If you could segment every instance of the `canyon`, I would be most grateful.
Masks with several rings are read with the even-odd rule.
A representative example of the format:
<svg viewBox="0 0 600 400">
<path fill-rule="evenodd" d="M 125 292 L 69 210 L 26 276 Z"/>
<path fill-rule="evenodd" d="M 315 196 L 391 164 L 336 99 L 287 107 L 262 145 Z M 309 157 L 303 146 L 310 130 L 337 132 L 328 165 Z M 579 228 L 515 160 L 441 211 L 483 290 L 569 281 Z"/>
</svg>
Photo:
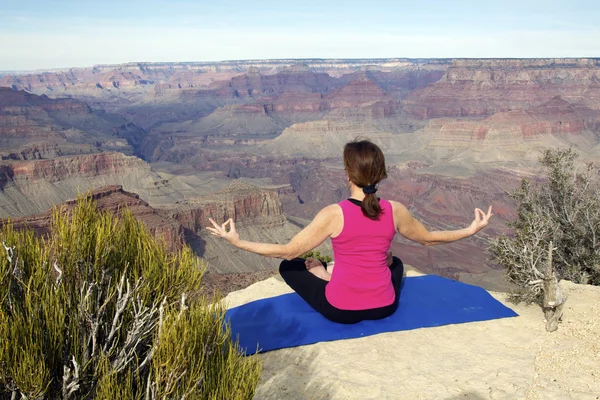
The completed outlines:
<svg viewBox="0 0 600 400">
<path fill-rule="evenodd" d="M 301 229 L 286 220 L 277 192 L 263 189 L 242 181 L 234 181 L 225 189 L 210 195 L 197 197 L 187 202 L 160 207 L 152 207 L 137 194 L 125 190 L 119 185 L 106 186 L 78 194 L 76 198 L 68 200 L 43 213 L 2 220 L 2 224 L 10 223 L 17 229 L 32 229 L 37 235 L 42 236 L 49 234 L 52 226 L 52 213 L 56 210 L 62 213 L 68 213 L 73 209 L 79 198 L 91 198 L 101 210 L 116 216 L 127 210 L 143 223 L 150 233 L 159 241 L 163 242 L 169 251 L 174 251 L 184 245 L 188 245 L 210 265 L 210 272 L 214 274 L 250 273 L 263 270 L 273 270 L 279 263 L 275 260 L 268 260 L 253 254 L 245 254 L 235 250 L 221 240 L 211 236 L 204 227 L 210 226 L 209 217 L 221 221 L 232 217 L 237 221 L 236 227 L 242 236 L 251 240 L 283 243 L 288 241 Z M 327 246 L 320 246 L 321 251 L 331 251 Z"/>
<path fill-rule="evenodd" d="M 501 290 L 507 288 L 499 268 L 490 261 L 484 250 L 490 238 L 511 232 L 505 224 L 515 217 L 515 206 L 508 193 L 524 179 L 540 180 L 539 156 L 545 148 L 575 148 L 582 162 L 597 162 L 600 155 L 600 59 L 396 59 L 329 60 L 325 59 L 228 61 L 211 63 L 134 63 L 0 76 L 0 217 L 40 220 L 49 209 L 91 189 L 101 206 L 111 210 L 119 203 L 132 208 L 156 235 L 166 236 L 171 246 L 185 242 L 207 261 L 213 273 L 250 273 L 273 270 L 277 261 L 241 253 L 203 231 L 208 216 L 220 221 L 232 216 L 248 238 L 283 243 L 307 224 L 321 207 L 348 197 L 341 155 L 344 143 L 357 137 L 370 138 L 384 150 L 389 178 L 380 184 L 380 195 L 401 201 L 430 229 L 455 229 L 471 222 L 474 207 L 495 206 L 494 224 L 475 237 L 448 246 L 424 247 L 398 238 L 391 247 L 406 263 L 423 270 Z"/>
</svg>

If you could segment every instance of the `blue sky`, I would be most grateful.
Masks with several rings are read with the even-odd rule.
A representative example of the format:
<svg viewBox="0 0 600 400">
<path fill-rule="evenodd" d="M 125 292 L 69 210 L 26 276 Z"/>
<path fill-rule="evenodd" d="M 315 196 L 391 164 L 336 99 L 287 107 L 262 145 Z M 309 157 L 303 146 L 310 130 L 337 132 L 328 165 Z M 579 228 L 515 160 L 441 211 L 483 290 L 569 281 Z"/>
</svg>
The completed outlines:
<svg viewBox="0 0 600 400">
<path fill-rule="evenodd" d="M 216 1 L 102 0 L 93 1 L 83 0 L 0 0 L 0 70 L 24 70 L 90 66 L 96 64 L 144 61 L 212 61 L 238 59 L 296 58 L 461 57 L 600 57 L 600 0 L 564 0 L 440 1 L 325 0 L 263 1 L 224 0 Z"/>
</svg>

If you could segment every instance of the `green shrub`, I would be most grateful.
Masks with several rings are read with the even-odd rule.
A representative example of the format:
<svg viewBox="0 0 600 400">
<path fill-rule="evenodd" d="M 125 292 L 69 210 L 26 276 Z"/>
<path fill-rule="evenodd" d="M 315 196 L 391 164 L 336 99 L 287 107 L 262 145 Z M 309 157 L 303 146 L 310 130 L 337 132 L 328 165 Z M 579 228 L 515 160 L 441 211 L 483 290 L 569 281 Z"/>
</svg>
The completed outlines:
<svg viewBox="0 0 600 400">
<path fill-rule="evenodd" d="M 312 250 L 302 255 L 301 258 L 310 258 L 308 257 L 314 258 L 327 263 L 331 262 L 334 260 L 328 255 L 323 255 L 319 252 L 321 251 Z"/>
<path fill-rule="evenodd" d="M 513 294 L 513 300 L 541 303 L 543 294 L 543 280 L 547 262 L 551 253 L 552 268 L 557 279 L 567 279 L 576 283 L 600 285 L 600 193 L 593 178 L 598 176 L 598 168 L 590 164 L 584 167 L 576 167 L 582 171 L 576 173 L 575 163 L 577 152 L 570 150 L 546 150 L 540 161 L 547 171 L 547 180 L 536 186 L 527 180 L 523 180 L 521 186 L 510 194 L 517 204 L 517 219 L 508 224 L 515 234 L 511 236 L 501 236 L 492 242 L 490 248 L 492 259 L 500 266 L 507 268 L 507 278 L 518 287 Z M 553 247 L 550 254 L 548 249 L 551 242 Z"/>
<path fill-rule="evenodd" d="M 53 212 L 50 236 L 38 238 L 30 231 L 17 231 L 8 223 L 0 231 L 1 252 L 0 263 L 0 398 L 57 399 L 156 399 L 160 398 L 219 399 L 252 399 L 262 368 L 258 358 L 241 356 L 224 321 L 224 311 L 218 304 L 203 298 L 190 300 L 186 296 L 198 290 L 205 268 L 189 248 L 170 253 L 126 210 L 119 219 L 98 210 L 91 199 L 81 198 L 71 212 L 59 208 Z"/>
</svg>

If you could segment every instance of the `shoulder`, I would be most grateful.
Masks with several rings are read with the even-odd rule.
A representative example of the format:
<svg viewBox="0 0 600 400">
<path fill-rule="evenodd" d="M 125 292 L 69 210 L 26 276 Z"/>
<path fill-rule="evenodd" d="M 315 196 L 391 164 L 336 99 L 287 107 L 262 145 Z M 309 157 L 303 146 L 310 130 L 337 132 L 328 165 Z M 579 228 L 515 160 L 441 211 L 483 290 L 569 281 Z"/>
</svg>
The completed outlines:
<svg viewBox="0 0 600 400">
<path fill-rule="evenodd" d="M 340 204 L 335 203 L 337 204 L 332 204 L 327 206 L 320 210 L 317 216 L 327 217 L 329 218 L 333 218 L 342 214 L 342 209 L 340 205 Z"/>
<path fill-rule="evenodd" d="M 407 208 L 401 203 L 397 201 L 392 200 L 388 200 L 394 211 L 395 213 L 397 210 L 400 211 L 407 210 Z"/>
<path fill-rule="evenodd" d="M 401 203 L 397 201 L 389 200 L 389 202 L 392 208 L 394 216 L 397 218 L 402 219 L 408 217 L 410 217 L 410 213 L 406 206 L 405 206 Z"/>
<path fill-rule="evenodd" d="M 336 231 L 338 227 L 343 219 L 343 213 L 341 208 L 339 204 L 332 204 L 325 207 L 319 211 L 307 228 L 309 227 L 317 229 L 320 231 L 326 231 L 330 234 Z"/>
<path fill-rule="evenodd" d="M 334 218 L 339 215 L 342 215 L 342 209 L 340 205 L 338 204 L 331 204 L 321 209 L 315 216 L 313 220 L 313 222 L 319 221 L 330 220 Z"/>
</svg>

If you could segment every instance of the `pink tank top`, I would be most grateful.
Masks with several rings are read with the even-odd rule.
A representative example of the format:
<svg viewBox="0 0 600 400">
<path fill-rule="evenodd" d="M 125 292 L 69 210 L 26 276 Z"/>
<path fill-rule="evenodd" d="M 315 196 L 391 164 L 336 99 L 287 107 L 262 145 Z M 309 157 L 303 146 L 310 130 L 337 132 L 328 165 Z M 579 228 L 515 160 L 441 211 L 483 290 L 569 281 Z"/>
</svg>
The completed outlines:
<svg viewBox="0 0 600 400">
<path fill-rule="evenodd" d="M 329 303 L 337 308 L 347 310 L 362 310 L 388 306 L 394 302 L 395 294 L 391 279 L 391 272 L 386 262 L 387 252 L 396 232 L 393 220 L 393 210 L 390 202 L 380 198 L 380 205 L 383 211 L 378 220 L 374 221 L 363 215 L 361 207 L 346 199 L 339 203 L 343 212 L 343 227 L 341 232 L 337 237 L 332 238 L 332 242 L 335 264 L 330 281 L 326 287 L 326 297 Z"/>
</svg>

